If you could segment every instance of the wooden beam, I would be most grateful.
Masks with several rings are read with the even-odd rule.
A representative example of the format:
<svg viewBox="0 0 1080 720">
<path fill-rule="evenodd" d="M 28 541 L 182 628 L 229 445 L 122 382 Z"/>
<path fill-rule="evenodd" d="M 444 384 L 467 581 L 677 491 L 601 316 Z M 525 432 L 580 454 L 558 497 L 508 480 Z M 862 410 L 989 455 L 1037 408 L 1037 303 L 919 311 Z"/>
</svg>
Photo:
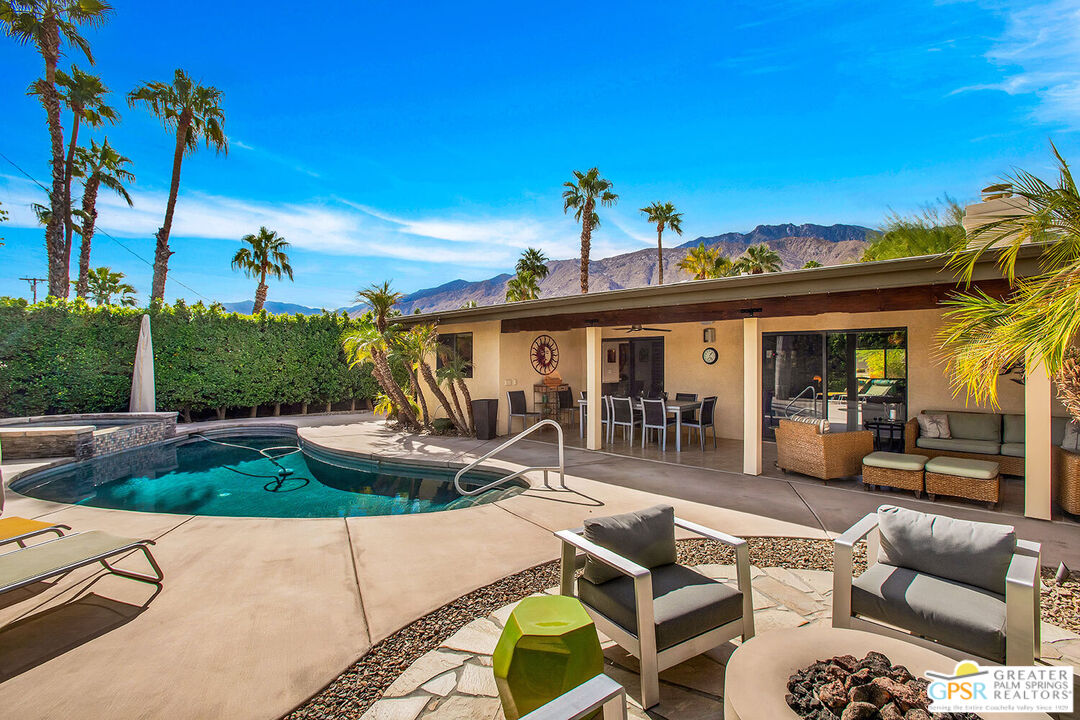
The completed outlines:
<svg viewBox="0 0 1080 720">
<path fill-rule="evenodd" d="M 776 317 L 814 315 L 839 312 L 855 313 L 916 310 L 937 307 L 951 294 L 965 290 L 953 282 L 897 288 L 788 296 L 658 307 L 648 307 L 561 314 L 547 314 L 530 317 L 502 319 L 500 332 L 564 331 L 582 327 L 672 323 L 742 319 L 747 316 L 742 310 L 753 307 L 762 309 L 754 314 L 758 317 Z M 1009 284 L 1005 279 L 974 282 L 971 287 L 980 289 L 995 298 L 1009 293 Z"/>
</svg>

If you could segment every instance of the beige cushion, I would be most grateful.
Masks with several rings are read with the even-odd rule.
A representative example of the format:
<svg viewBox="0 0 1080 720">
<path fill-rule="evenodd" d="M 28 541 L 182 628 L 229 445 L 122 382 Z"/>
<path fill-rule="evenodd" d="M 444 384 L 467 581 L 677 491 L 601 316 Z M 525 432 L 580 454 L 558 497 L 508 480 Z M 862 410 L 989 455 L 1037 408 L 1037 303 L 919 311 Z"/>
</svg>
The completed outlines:
<svg viewBox="0 0 1080 720">
<path fill-rule="evenodd" d="M 965 458 L 941 457 L 936 457 L 927 462 L 925 468 L 927 472 L 977 479 L 991 480 L 999 475 L 999 463 Z"/>
<path fill-rule="evenodd" d="M 925 464 L 929 458 L 922 455 L 878 451 L 865 456 L 862 461 L 865 466 L 907 471 L 922 471 Z"/>
<path fill-rule="evenodd" d="M 918 416 L 919 430 L 920 437 L 933 438 L 938 438 L 949 439 L 951 435 L 948 416 L 944 414 L 935 414 L 923 413 Z"/>
</svg>

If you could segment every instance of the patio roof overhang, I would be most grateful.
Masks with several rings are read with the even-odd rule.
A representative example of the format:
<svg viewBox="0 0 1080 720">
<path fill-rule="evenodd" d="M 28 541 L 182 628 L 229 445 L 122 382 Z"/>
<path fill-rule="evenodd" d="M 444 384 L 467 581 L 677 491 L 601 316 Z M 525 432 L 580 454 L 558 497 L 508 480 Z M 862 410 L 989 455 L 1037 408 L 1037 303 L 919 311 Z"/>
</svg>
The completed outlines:
<svg viewBox="0 0 1080 720">
<path fill-rule="evenodd" d="M 500 320 L 502 332 L 566 330 L 585 327 L 643 323 L 669 323 L 818 314 L 836 312 L 873 312 L 887 310 L 914 310 L 934 307 L 963 286 L 958 284 L 952 270 L 946 267 L 950 255 L 936 255 L 680 283 L 550 298 L 404 316 L 398 320 L 407 325 L 431 322 L 447 325 Z M 974 286 L 997 297 L 1010 288 L 996 264 L 998 253 L 986 253 L 977 263 L 972 278 Z M 1018 276 L 1037 274 L 1040 247 L 1022 248 L 1017 265 Z"/>
</svg>

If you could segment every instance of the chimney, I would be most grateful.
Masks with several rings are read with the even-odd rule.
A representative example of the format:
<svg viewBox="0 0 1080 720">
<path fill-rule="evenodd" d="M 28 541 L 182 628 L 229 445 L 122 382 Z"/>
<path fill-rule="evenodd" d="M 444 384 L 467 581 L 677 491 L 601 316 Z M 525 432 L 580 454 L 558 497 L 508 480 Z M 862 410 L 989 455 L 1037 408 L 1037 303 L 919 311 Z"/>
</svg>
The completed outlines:
<svg viewBox="0 0 1080 720">
<path fill-rule="evenodd" d="M 1004 235 L 1006 231 L 998 229 L 972 237 L 974 231 L 985 225 L 1004 218 L 1031 211 L 1026 199 L 1013 194 L 1011 183 L 1002 183 L 988 186 L 982 190 L 983 201 L 966 206 L 962 223 L 968 238 L 968 247 L 983 247 L 993 234 Z"/>
</svg>

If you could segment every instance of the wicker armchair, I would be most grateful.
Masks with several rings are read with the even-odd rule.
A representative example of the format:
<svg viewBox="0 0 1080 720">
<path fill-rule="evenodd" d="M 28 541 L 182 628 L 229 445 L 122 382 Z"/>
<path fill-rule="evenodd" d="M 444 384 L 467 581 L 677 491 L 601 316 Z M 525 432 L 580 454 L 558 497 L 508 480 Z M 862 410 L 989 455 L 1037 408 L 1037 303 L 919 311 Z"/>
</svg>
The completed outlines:
<svg viewBox="0 0 1080 720">
<path fill-rule="evenodd" d="M 775 432 L 777 445 L 778 467 L 784 471 L 792 471 L 826 480 L 860 475 L 862 458 L 874 451 L 873 433 L 869 431 L 859 431 L 835 433 L 821 433 L 819 425 L 782 419 Z"/>
<path fill-rule="evenodd" d="M 1055 452 L 1054 481 L 1056 486 L 1058 502 L 1065 511 L 1074 515 L 1080 515 L 1080 454 L 1074 453 L 1059 447 L 1054 447 Z"/>
</svg>

